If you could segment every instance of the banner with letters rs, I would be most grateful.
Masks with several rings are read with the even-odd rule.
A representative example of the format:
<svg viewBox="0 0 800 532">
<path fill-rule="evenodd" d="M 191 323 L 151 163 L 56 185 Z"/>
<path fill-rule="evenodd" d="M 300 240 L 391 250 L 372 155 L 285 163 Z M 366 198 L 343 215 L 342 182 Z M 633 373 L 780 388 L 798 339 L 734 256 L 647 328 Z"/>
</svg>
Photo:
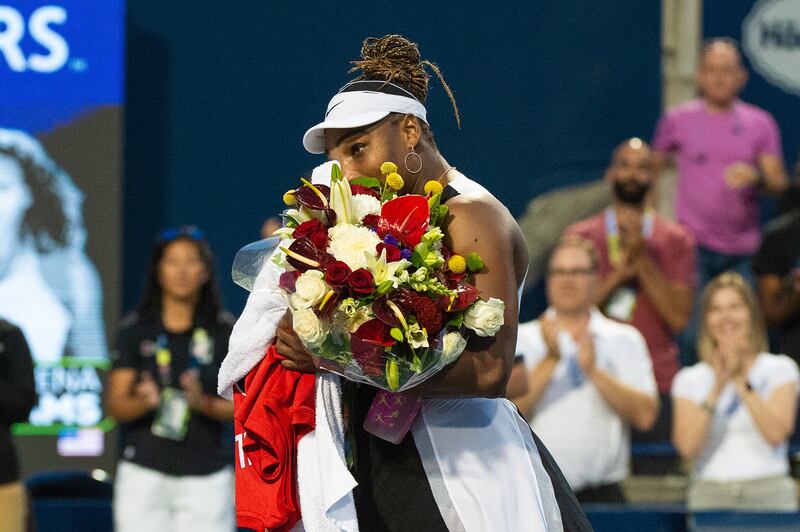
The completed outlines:
<svg viewBox="0 0 800 532">
<path fill-rule="evenodd" d="M 109 365 L 109 346 L 118 322 L 121 230 L 122 116 L 124 97 L 125 33 L 125 6 L 122 0 L 85 1 L 79 0 L 0 0 L 0 229 L 0 317 L 14 323 L 23 331 L 34 362 L 38 401 L 27 422 L 12 426 L 25 475 L 39 469 L 108 467 L 111 458 L 106 445 L 113 422 L 102 410 L 103 385 Z"/>
</svg>

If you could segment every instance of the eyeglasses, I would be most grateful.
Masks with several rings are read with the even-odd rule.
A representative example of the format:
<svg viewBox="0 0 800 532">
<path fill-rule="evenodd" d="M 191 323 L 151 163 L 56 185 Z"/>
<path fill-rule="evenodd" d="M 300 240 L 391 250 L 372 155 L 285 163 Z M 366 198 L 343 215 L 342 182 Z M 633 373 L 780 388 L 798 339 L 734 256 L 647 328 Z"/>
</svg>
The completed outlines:
<svg viewBox="0 0 800 532">
<path fill-rule="evenodd" d="M 547 272 L 551 276 L 560 276 L 569 277 L 586 276 L 591 275 L 595 273 L 595 269 L 591 268 L 552 268 Z"/>
<path fill-rule="evenodd" d="M 169 228 L 162 230 L 159 234 L 159 240 L 163 242 L 169 242 L 181 238 L 187 238 L 194 241 L 201 241 L 205 240 L 205 236 L 204 232 L 194 225 L 182 225 L 177 227 Z"/>
</svg>

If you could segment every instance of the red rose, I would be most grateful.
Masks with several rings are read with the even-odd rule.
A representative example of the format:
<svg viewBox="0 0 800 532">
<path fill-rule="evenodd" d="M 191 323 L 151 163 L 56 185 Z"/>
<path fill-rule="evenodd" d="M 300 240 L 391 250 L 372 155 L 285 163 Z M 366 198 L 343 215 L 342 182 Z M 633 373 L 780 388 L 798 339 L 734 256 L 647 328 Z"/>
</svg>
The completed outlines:
<svg viewBox="0 0 800 532">
<path fill-rule="evenodd" d="M 315 232 L 310 235 L 310 238 L 314 245 L 320 250 L 326 250 L 328 243 L 328 236 L 326 232 Z"/>
<path fill-rule="evenodd" d="M 304 237 L 308 237 L 317 249 L 321 250 L 325 250 L 328 242 L 328 237 L 327 233 L 328 229 L 319 219 L 312 219 L 298 225 L 292 236 L 296 239 Z"/>
<path fill-rule="evenodd" d="M 330 286 L 339 287 L 345 286 L 351 273 L 351 270 L 347 264 L 341 261 L 334 261 L 326 264 L 325 276 L 325 280 Z"/>
<path fill-rule="evenodd" d="M 300 224 L 296 227 L 293 234 L 293 238 L 297 239 L 312 234 L 321 230 L 323 231 L 327 228 L 317 219 L 311 219 Z"/>
<path fill-rule="evenodd" d="M 359 268 L 351 273 L 347 280 L 347 282 L 353 292 L 360 295 L 370 295 L 374 289 L 374 279 L 371 273 L 366 268 Z"/>
<path fill-rule="evenodd" d="M 386 258 L 387 262 L 392 262 L 399 261 L 401 257 L 401 251 L 397 246 L 380 243 L 376 246 L 376 250 L 379 256 L 384 248 L 386 251 Z"/>
<path fill-rule="evenodd" d="M 378 225 L 380 218 L 378 215 L 372 214 L 370 214 L 363 217 L 362 223 L 367 226 L 371 227 L 375 227 Z"/>
</svg>

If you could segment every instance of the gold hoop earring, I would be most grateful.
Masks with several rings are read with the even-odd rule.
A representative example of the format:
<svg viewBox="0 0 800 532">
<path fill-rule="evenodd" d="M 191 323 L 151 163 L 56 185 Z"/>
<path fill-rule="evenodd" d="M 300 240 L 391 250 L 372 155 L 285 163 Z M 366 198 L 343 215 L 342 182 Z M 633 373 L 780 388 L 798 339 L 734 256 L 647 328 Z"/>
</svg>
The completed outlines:
<svg viewBox="0 0 800 532">
<path fill-rule="evenodd" d="M 409 146 L 410 151 L 407 154 L 404 159 L 404 164 L 407 171 L 413 174 L 417 174 L 421 171 L 423 167 L 423 163 L 422 159 L 420 155 L 414 151 L 414 146 Z M 408 158 L 412 155 L 416 157 L 419 165 L 417 169 L 413 170 L 409 167 L 408 162 Z"/>
</svg>

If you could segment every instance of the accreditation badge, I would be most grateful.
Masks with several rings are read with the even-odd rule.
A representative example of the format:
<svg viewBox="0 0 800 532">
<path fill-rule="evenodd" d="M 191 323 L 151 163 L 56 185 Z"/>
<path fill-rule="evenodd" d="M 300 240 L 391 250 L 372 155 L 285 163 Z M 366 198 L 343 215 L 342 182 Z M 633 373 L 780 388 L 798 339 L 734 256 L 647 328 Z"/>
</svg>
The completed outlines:
<svg viewBox="0 0 800 532">
<path fill-rule="evenodd" d="M 185 437 L 190 417 L 189 403 L 183 391 L 172 387 L 167 387 L 162 389 L 161 394 L 161 399 L 155 419 L 151 427 L 151 432 L 156 436 L 175 441 L 182 441 Z"/>
<path fill-rule="evenodd" d="M 631 322 L 636 304 L 636 291 L 629 287 L 621 287 L 612 294 L 605 308 L 605 314 L 610 317 L 619 321 L 626 322 Z"/>
</svg>

